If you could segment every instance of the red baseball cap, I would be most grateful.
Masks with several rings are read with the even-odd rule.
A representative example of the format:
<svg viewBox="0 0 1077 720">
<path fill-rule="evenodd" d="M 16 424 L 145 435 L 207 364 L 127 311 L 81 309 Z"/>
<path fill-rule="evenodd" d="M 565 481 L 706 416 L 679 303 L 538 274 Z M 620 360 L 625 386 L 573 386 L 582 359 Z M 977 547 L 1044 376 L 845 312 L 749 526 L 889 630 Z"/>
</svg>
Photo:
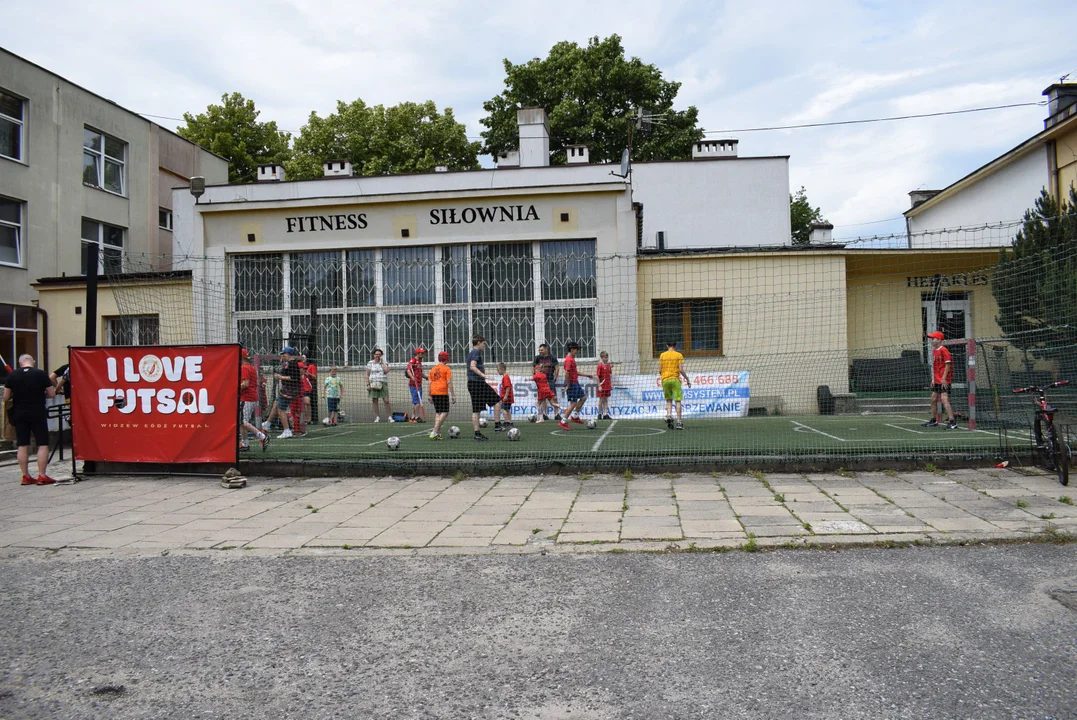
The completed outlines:
<svg viewBox="0 0 1077 720">
<path fill-rule="evenodd" d="M 446 351 L 439 352 L 437 357 L 439 361 L 443 362 L 447 362 L 449 359 L 449 353 Z"/>
<path fill-rule="evenodd" d="M 241 352 L 241 357 L 244 359 L 249 359 L 249 354 L 247 349 L 242 347 Z"/>
<path fill-rule="evenodd" d="M 944 340 L 944 333 L 937 331 L 927 334 L 927 338 L 935 339 Z"/>
<path fill-rule="evenodd" d="M 421 347 L 418 347 L 414 350 L 414 354 L 418 355 L 419 354 L 425 354 L 426 352 L 425 348 Z"/>
</svg>

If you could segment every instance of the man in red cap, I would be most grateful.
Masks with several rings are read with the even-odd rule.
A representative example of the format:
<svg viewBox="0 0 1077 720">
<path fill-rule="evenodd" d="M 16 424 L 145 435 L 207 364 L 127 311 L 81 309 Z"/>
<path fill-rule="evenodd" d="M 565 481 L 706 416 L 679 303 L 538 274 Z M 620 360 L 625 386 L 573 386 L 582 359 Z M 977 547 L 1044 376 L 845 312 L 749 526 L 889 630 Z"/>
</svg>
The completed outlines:
<svg viewBox="0 0 1077 720">
<path fill-rule="evenodd" d="M 407 378 L 413 406 L 410 422 L 417 423 L 426 423 L 425 410 L 422 400 L 422 385 L 424 377 L 422 363 L 426 350 L 420 346 L 414 350 L 413 358 L 408 362 L 405 372 Z"/>
<path fill-rule="evenodd" d="M 923 427 L 937 427 L 940 423 L 941 417 L 938 406 L 940 402 L 947 415 L 947 428 L 952 429 L 957 429 L 957 424 L 954 417 L 949 400 L 953 374 L 952 356 L 948 349 L 943 345 L 944 337 L 943 333 L 936 331 L 926 335 L 931 340 L 933 348 L 933 380 L 930 407 L 931 416 L 928 422 L 922 424 Z"/>
</svg>

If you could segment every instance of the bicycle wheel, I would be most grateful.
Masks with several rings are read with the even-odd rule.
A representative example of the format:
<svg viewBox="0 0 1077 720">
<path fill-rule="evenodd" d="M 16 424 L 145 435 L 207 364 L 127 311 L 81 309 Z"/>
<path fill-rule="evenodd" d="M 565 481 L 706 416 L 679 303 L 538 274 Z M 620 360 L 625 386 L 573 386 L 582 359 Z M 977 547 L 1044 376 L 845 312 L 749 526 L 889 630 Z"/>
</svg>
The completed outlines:
<svg viewBox="0 0 1077 720">
<path fill-rule="evenodd" d="M 1059 440 L 1053 423 L 1046 424 L 1046 434 L 1045 438 L 1048 450 L 1051 457 L 1051 465 L 1050 469 L 1056 472 L 1059 480 L 1063 486 L 1067 486 L 1069 481 L 1069 463 L 1068 446 L 1063 454 L 1063 444 Z"/>
<path fill-rule="evenodd" d="M 1050 471 L 1055 471 L 1056 467 L 1054 460 L 1055 455 L 1052 441 L 1054 432 L 1053 423 L 1044 423 L 1038 415 L 1034 424 L 1034 433 L 1035 453 L 1044 467 Z"/>
</svg>

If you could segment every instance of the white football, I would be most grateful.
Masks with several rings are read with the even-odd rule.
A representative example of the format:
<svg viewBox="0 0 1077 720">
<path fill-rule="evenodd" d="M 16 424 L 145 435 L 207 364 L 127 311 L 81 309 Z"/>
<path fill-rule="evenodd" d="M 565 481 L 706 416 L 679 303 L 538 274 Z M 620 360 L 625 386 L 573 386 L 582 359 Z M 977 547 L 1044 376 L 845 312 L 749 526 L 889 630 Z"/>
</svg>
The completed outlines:
<svg viewBox="0 0 1077 720">
<path fill-rule="evenodd" d="M 389 450 L 397 450 L 400 445 L 400 441 L 399 437 L 392 436 L 387 439 L 387 446 Z"/>
<path fill-rule="evenodd" d="M 590 429 L 594 429 L 597 427 L 597 423 L 596 419 L 592 418 L 591 418 L 587 420 L 587 427 Z"/>
<path fill-rule="evenodd" d="M 521 435 L 520 430 L 514 427 L 509 430 L 508 435 L 508 439 L 511 441 L 516 441 L 520 439 Z"/>
<path fill-rule="evenodd" d="M 479 419 L 479 424 L 480 428 L 486 428 L 488 424 L 487 419 L 483 417 Z"/>
<path fill-rule="evenodd" d="M 330 425 L 330 419 L 328 416 L 322 419 L 322 424 L 327 426 Z"/>
<path fill-rule="evenodd" d="M 455 426 L 451 426 L 449 430 L 449 437 L 452 439 L 457 439 L 460 435 L 460 431 L 459 427 Z"/>
<path fill-rule="evenodd" d="M 528 421 L 532 423 L 538 422 L 537 421 L 538 417 L 536 413 L 531 413 L 528 417 Z"/>
</svg>

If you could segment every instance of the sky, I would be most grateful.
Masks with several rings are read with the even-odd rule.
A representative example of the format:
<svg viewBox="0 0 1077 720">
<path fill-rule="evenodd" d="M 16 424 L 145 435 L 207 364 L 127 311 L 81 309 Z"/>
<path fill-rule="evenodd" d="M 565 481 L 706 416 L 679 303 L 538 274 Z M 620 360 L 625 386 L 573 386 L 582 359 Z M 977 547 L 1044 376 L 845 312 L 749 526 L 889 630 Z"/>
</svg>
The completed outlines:
<svg viewBox="0 0 1077 720">
<path fill-rule="evenodd" d="M 312 111 L 327 115 L 339 101 L 361 98 L 370 105 L 432 100 L 441 108 L 450 107 L 478 140 L 483 102 L 503 90 L 503 59 L 518 63 L 545 56 L 554 42 L 620 34 L 627 53 L 657 66 L 665 77 L 682 83 L 675 107 L 697 106 L 704 130 L 717 131 L 946 111 L 1044 100 L 1042 90 L 1068 72 L 1077 78 L 1077 51 L 1063 38 L 1077 23 L 1077 3 L 846 0 L 737 2 L 608 0 L 523 2 L 512 0 L 188 0 L 184 2 L 100 0 L 96 2 L 0 0 L 0 45 L 72 81 L 171 128 L 185 112 L 199 112 L 226 93 L 241 92 L 282 129 L 298 132 Z M 763 132 L 714 133 L 707 137 L 738 137 L 741 156 L 790 155 L 790 190 L 805 186 L 809 198 L 835 226 L 835 240 L 902 232 L 911 189 L 941 189 L 1041 130 L 1047 108 L 1036 106 L 954 116 L 849 126 Z"/>
</svg>

